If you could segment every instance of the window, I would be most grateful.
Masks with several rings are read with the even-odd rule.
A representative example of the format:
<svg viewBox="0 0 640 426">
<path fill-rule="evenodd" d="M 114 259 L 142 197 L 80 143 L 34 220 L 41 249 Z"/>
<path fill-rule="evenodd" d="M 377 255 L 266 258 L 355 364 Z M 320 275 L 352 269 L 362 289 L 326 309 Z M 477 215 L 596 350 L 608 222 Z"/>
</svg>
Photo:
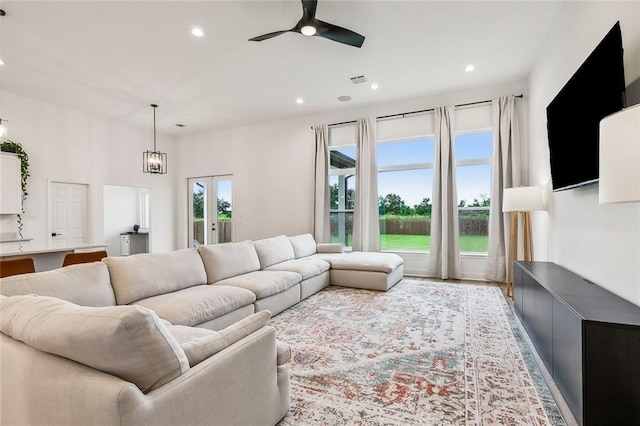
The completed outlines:
<svg viewBox="0 0 640 426">
<path fill-rule="evenodd" d="M 434 140 L 433 135 L 409 140 L 379 141 L 377 145 L 378 181 L 381 250 L 428 251 L 430 246 L 430 227 L 433 174 Z"/>
<path fill-rule="evenodd" d="M 330 231 L 332 243 L 342 243 L 346 247 L 351 247 L 353 232 L 353 215 L 355 199 L 355 181 L 356 149 L 355 145 L 346 145 L 348 146 L 331 147 L 329 152 L 330 160 L 329 174 L 330 196 Z"/>
<path fill-rule="evenodd" d="M 380 217 L 381 250 L 410 251 L 426 252 L 430 250 L 430 240 L 435 143 L 433 112 L 377 121 L 378 208 Z M 455 109 L 455 124 L 457 131 L 454 139 L 456 159 L 456 173 L 461 253 L 486 253 L 488 249 L 488 234 L 491 176 L 492 133 L 491 128 L 491 105 L 484 104 Z M 342 242 L 347 247 L 351 246 L 352 238 L 355 191 L 356 142 L 356 127 L 347 125 L 330 128 L 329 146 L 330 154 L 329 184 L 331 191 L 330 219 L 331 223 L 331 242 Z"/>
<path fill-rule="evenodd" d="M 456 175 L 460 238 L 460 252 L 488 253 L 488 231 L 490 204 L 491 170 L 492 133 L 490 129 L 483 129 L 456 133 L 455 140 L 456 166 Z"/>
</svg>

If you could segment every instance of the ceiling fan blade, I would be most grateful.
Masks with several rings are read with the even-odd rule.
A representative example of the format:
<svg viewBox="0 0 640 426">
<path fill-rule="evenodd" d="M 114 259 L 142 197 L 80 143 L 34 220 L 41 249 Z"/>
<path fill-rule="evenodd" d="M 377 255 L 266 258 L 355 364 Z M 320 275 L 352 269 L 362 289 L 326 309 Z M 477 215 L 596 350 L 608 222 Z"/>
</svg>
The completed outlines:
<svg viewBox="0 0 640 426">
<path fill-rule="evenodd" d="M 316 29 L 317 31 L 315 35 L 329 39 L 338 42 L 360 48 L 365 40 L 365 37 L 355 32 L 320 20 L 316 20 Z"/>
<path fill-rule="evenodd" d="M 249 39 L 249 41 L 261 41 L 269 39 L 278 36 L 287 32 L 292 31 L 290 30 L 280 30 L 282 31 L 278 31 L 261 35 L 253 38 Z"/>
<path fill-rule="evenodd" d="M 317 8 L 317 0 L 301 0 L 302 4 L 303 11 L 303 15 L 300 21 L 304 23 L 309 23 L 315 20 L 315 16 Z"/>
</svg>

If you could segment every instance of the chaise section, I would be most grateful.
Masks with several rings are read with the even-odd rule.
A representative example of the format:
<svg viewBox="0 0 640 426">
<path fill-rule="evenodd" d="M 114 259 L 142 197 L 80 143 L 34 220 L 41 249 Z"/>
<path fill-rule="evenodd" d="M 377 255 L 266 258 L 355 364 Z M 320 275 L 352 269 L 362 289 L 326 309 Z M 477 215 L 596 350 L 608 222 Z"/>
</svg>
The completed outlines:
<svg viewBox="0 0 640 426">
<path fill-rule="evenodd" d="M 402 279 L 403 273 L 403 259 L 398 255 L 391 253 L 367 252 L 353 252 L 332 262 L 331 277 L 331 284 L 341 286 L 386 291 Z"/>
</svg>

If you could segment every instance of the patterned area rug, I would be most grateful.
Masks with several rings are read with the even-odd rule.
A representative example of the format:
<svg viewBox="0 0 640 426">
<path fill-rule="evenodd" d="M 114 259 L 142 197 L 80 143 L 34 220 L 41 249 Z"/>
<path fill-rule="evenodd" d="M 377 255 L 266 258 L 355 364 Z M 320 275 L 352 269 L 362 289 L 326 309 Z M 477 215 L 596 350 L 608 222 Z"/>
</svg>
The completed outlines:
<svg viewBox="0 0 640 426">
<path fill-rule="evenodd" d="M 289 365 L 291 372 L 291 410 L 279 425 L 565 425 L 562 417 L 542 377 L 499 288 L 475 285 L 438 283 L 404 279 L 387 292 L 330 287 L 272 318 L 271 323 L 277 330 L 278 338 L 291 346 L 293 355 Z"/>
</svg>

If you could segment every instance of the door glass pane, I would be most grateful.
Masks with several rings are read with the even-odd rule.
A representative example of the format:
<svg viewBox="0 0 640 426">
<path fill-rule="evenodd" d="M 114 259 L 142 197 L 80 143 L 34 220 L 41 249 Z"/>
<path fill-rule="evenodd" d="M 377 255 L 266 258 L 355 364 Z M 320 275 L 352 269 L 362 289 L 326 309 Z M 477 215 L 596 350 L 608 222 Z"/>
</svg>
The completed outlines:
<svg viewBox="0 0 640 426">
<path fill-rule="evenodd" d="M 232 180 L 218 180 L 217 185 L 217 243 L 227 243 L 232 241 Z"/>
<path fill-rule="evenodd" d="M 205 208 L 207 199 L 207 181 L 197 181 L 192 183 L 192 200 L 193 222 L 193 237 L 192 246 L 203 245 L 207 244 L 206 217 L 207 209 Z"/>
</svg>

